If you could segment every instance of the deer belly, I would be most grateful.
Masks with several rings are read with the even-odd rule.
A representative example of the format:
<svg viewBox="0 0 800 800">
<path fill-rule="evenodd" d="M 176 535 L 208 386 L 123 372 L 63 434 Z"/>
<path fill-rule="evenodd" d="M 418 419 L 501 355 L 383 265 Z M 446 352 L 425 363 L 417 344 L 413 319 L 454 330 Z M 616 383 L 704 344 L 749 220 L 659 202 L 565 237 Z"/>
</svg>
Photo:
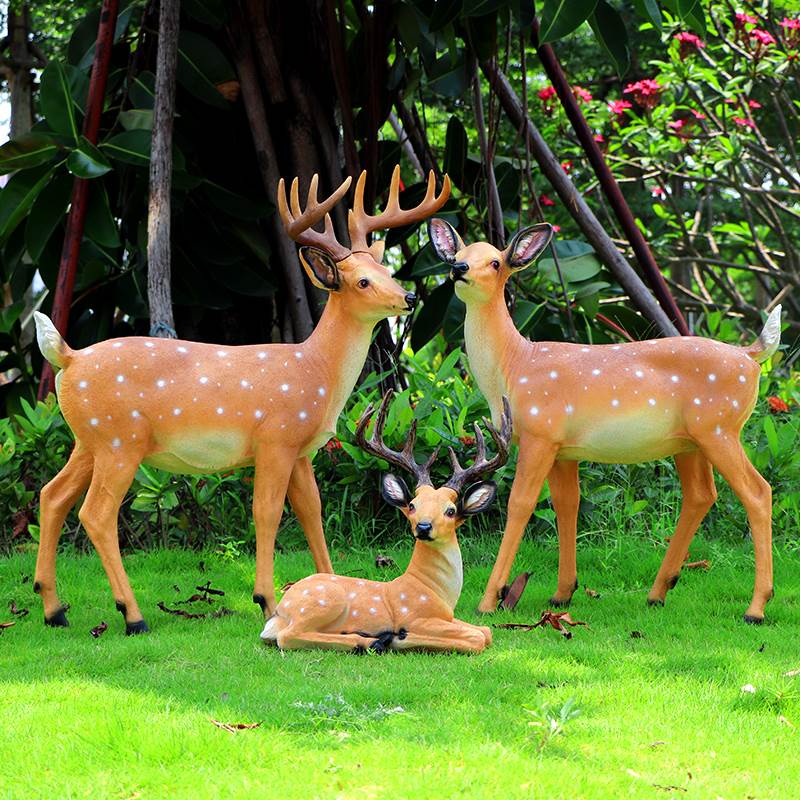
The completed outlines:
<svg viewBox="0 0 800 800">
<path fill-rule="evenodd" d="M 161 443 L 159 449 L 149 454 L 144 460 L 145 464 L 180 473 L 200 474 L 249 465 L 253 463 L 249 437 L 235 430 L 221 430 L 198 433 L 184 432 L 179 436 Z"/>
<path fill-rule="evenodd" d="M 659 419 L 654 415 L 632 415 L 611 419 L 595 420 L 583 430 L 577 431 L 567 437 L 558 454 L 558 460 L 584 460 L 605 463 L 638 463 L 663 458 L 697 449 L 696 444 L 679 430 L 672 418 Z"/>
</svg>

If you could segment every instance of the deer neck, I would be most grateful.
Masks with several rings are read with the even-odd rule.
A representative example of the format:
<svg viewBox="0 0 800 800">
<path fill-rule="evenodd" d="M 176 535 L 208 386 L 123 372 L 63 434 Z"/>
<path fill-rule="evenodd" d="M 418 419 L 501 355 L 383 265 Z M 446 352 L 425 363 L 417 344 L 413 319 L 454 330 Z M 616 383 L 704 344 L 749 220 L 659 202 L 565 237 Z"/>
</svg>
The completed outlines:
<svg viewBox="0 0 800 800">
<path fill-rule="evenodd" d="M 305 344 L 307 351 L 311 353 L 315 366 L 329 377 L 330 392 L 328 420 L 332 420 L 335 431 L 335 423 L 354 387 L 357 380 L 363 369 L 371 342 L 374 323 L 357 320 L 337 295 L 332 292 L 317 325 Z"/>
<path fill-rule="evenodd" d="M 434 593 L 453 610 L 460 596 L 463 584 L 463 569 L 461 553 L 457 540 L 454 536 L 453 539 L 441 545 L 433 545 L 417 540 L 406 574 L 416 579 Z"/>
<path fill-rule="evenodd" d="M 509 378 L 512 365 L 518 361 L 528 342 L 517 330 L 506 305 L 503 291 L 499 291 L 493 298 L 485 303 L 468 303 L 465 322 L 465 347 L 471 370 L 481 391 L 487 399 L 494 423 L 498 425 L 502 409 L 502 397 L 509 394 Z"/>
</svg>

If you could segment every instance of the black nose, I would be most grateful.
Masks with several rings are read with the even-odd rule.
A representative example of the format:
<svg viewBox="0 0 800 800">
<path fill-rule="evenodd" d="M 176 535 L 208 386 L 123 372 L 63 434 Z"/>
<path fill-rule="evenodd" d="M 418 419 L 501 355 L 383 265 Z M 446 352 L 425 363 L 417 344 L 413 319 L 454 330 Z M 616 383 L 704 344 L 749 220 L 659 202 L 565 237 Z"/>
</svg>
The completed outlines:
<svg viewBox="0 0 800 800">
<path fill-rule="evenodd" d="M 430 540 L 431 538 L 432 524 L 429 522 L 419 522 L 416 526 L 416 530 L 417 538 L 424 540 Z"/>
<path fill-rule="evenodd" d="M 464 275 L 469 269 L 469 265 L 464 262 L 456 262 L 451 265 L 451 271 L 457 275 Z"/>
<path fill-rule="evenodd" d="M 415 307 L 417 300 L 416 293 L 408 293 L 405 297 L 406 303 L 409 310 L 411 310 Z"/>
</svg>

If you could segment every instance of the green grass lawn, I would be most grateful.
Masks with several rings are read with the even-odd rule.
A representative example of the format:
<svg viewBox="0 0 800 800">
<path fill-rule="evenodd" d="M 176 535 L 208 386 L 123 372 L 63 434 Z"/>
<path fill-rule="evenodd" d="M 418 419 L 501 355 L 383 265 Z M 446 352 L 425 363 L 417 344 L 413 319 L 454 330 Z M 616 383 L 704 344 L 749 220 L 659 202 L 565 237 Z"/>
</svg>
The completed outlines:
<svg viewBox="0 0 800 800">
<path fill-rule="evenodd" d="M 493 647 L 476 657 L 409 654 L 359 657 L 314 651 L 281 653 L 260 643 L 261 620 L 250 598 L 254 562 L 179 550 L 129 555 L 125 563 L 152 632 L 149 636 L 126 638 L 97 558 L 66 551 L 58 560 L 61 598 L 72 605 L 69 629 L 45 629 L 31 584 L 33 553 L 0 560 L 0 620 L 8 620 L 10 600 L 32 611 L 0 635 L 0 797 L 211 798 L 223 797 L 468 798 L 795 798 L 800 796 L 800 678 L 783 675 L 800 667 L 800 592 L 797 551 L 784 544 L 776 548 L 776 597 L 768 607 L 768 624 L 754 628 L 740 622 L 752 589 L 751 546 L 697 538 L 691 557 L 711 560 L 711 571 L 686 571 L 664 608 L 648 609 L 644 599 L 664 549 L 647 538 L 580 543 L 580 583 L 601 593 L 598 600 L 578 591 L 571 612 L 591 625 L 567 641 L 551 628 L 525 632 L 497 630 Z M 515 568 L 534 572 L 517 610 L 496 615 L 492 621 L 528 621 L 539 616 L 555 583 L 556 547 L 554 541 L 525 542 Z M 222 601 L 235 615 L 201 622 L 172 617 L 156 609 L 160 599 L 171 605 L 208 579 L 227 592 Z M 458 612 L 470 622 L 497 546 L 498 538 L 465 539 L 466 584 Z M 391 579 L 398 569 L 375 569 L 372 550 L 344 553 L 334 549 L 338 571 Z M 546 720 L 546 708 L 558 710 L 571 698 L 581 713 L 566 723 L 563 734 L 547 740 L 532 722 Z M 295 580 L 311 571 L 310 556 L 298 550 L 277 556 L 277 580 Z M 213 726 L 211 718 L 229 723 L 262 722 L 260 728 L 231 733 Z M 404 565 L 411 541 L 387 552 Z M 108 632 L 94 640 L 88 631 L 105 620 Z"/>
</svg>

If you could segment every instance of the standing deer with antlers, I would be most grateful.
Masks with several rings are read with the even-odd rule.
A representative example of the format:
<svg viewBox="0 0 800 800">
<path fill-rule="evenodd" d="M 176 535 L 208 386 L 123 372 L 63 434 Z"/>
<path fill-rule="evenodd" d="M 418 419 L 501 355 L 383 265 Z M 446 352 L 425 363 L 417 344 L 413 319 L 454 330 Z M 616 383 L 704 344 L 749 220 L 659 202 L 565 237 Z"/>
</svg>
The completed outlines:
<svg viewBox="0 0 800 800">
<path fill-rule="evenodd" d="M 382 495 L 390 504 L 400 509 L 410 522 L 416 541 L 410 563 L 404 574 L 387 583 L 328 574 L 312 575 L 289 587 L 261 634 L 263 640 L 275 642 L 283 649 L 324 648 L 361 652 L 370 639 L 369 649 L 377 651 L 414 649 L 479 653 L 492 642 L 491 630 L 454 619 L 453 613 L 462 589 L 463 571 L 456 530 L 468 517 L 488 509 L 497 491 L 494 482 L 481 479 L 506 463 L 511 437 L 511 420 L 506 399 L 498 431 L 488 420 L 483 420 L 498 452 L 487 460 L 485 440 L 479 426 L 475 424 L 477 452 L 473 465 L 463 469 L 451 447 L 449 451 L 453 474 L 439 489 L 433 487 L 430 471 L 439 449 L 421 466 L 413 456 L 418 421 L 414 420 L 402 451 L 391 450 L 383 441 L 383 431 L 392 392 L 386 392 L 378 412 L 372 437 L 367 440 L 366 429 L 373 414 L 373 405 L 368 406 L 357 425 L 356 438 L 362 449 L 413 475 L 417 483 L 414 497 L 402 479 L 390 473 L 382 479 Z"/>
<path fill-rule="evenodd" d="M 350 187 L 350 177 L 324 202 L 317 201 L 317 175 L 311 181 L 305 209 L 301 211 L 295 177 L 288 205 L 282 179 L 278 188 L 278 207 L 288 235 L 301 245 L 300 259 L 312 283 L 331 294 L 314 333 L 303 343 L 225 347 L 194 342 L 132 336 L 103 342 L 81 350 L 70 349 L 46 316 L 36 313 L 38 343 L 44 355 L 60 371 L 55 379 L 61 410 L 77 441 L 66 467 L 41 490 L 40 539 L 34 588 L 42 596 L 46 623 L 56 627 L 68 624 L 56 591 L 56 549 L 64 519 L 83 491 L 89 488 L 79 516 L 101 559 L 128 634 L 147 631 L 120 557 L 117 527 L 118 510 L 141 462 L 178 473 L 203 473 L 255 465 L 253 509 L 257 543 L 254 599 L 267 617 L 274 612 L 273 559 L 276 532 L 287 496 L 302 526 L 318 571 L 332 571 L 322 528 L 320 499 L 309 456 L 335 433 L 337 419 L 364 365 L 375 323 L 391 316 L 409 314 L 417 301 L 381 265 L 383 242 L 367 243 L 370 233 L 416 223 L 442 207 L 450 194 L 447 176 L 438 196 L 432 173 L 422 202 L 410 211 L 399 208 L 399 166 L 393 173 L 387 207 L 380 215 L 366 214 L 363 203 L 365 172 L 358 179 L 349 218 L 350 248 L 337 242 L 329 213 Z M 324 233 L 313 229 L 324 218 Z"/>
<path fill-rule="evenodd" d="M 737 347 L 696 336 L 599 346 L 529 341 L 517 331 L 505 303 L 504 288 L 511 275 L 530 266 L 549 243 L 554 229 L 547 223 L 521 229 L 503 252 L 483 241 L 466 246 L 454 229 L 442 219 L 429 221 L 429 235 L 439 257 L 449 265 L 457 296 L 466 303 L 465 344 L 470 367 L 495 417 L 500 413 L 502 395 L 509 395 L 519 444 L 518 466 L 509 501 L 507 523 L 500 550 L 478 610 L 493 611 L 508 577 L 521 539 L 545 479 L 549 482 L 559 533 L 558 589 L 550 603 L 567 606 L 577 585 L 576 533 L 579 498 L 578 462 L 636 463 L 674 456 L 684 496 L 678 523 L 647 601 L 663 606 L 667 591 L 676 584 L 692 538 L 717 496 L 712 471 L 716 468 L 733 488 L 747 512 L 755 551 L 755 588 L 745 619 L 752 624 L 763 621 L 765 604 L 772 597 L 771 488 L 748 460 L 739 436 L 756 403 L 761 364 L 777 351 L 780 337 L 780 305 L 771 312 L 759 337 L 750 347 Z"/>
</svg>

